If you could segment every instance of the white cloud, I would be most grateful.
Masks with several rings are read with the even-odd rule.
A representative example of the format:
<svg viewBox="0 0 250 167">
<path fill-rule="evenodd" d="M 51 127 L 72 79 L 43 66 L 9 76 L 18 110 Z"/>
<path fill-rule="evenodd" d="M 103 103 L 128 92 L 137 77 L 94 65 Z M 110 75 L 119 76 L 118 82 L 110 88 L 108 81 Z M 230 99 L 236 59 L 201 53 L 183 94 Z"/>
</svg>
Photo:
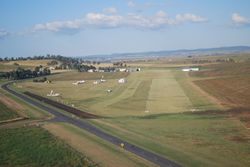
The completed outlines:
<svg viewBox="0 0 250 167">
<path fill-rule="evenodd" d="M 137 5 L 132 1 L 128 1 L 127 5 L 130 7 L 135 7 Z"/>
<path fill-rule="evenodd" d="M 111 27 L 109 28 L 116 27 L 117 27 L 122 24 L 120 23 L 123 21 L 123 17 L 119 15 L 107 15 L 99 13 L 88 13 L 85 17 L 82 22 L 82 26 L 88 27 L 93 26 L 101 28 L 106 27 L 106 28 Z"/>
<path fill-rule="evenodd" d="M 106 8 L 102 11 L 105 13 L 112 14 L 116 14 L 117 13 L 117 9 L 114 7 L 108 7 L 110 8 Z"/>
<path fill-rule="evenodd" d="M 231 18 L 234 24 L 235 23 L 237 25 L 245 25 L 250 24 L 250 19 L 247 18 L 242 16 L 238 13 L 233 13 L 232 16 L 232 18 Z"/>
<path fill-rule="evenodd" d="M 4 39 L 6 37 L 10 35 L 11 34 L 7 31 L 3 29 L 0 29 L 0 39 Z"/>
<path fill-rule="evenodd" d="M 108 8 L 108 14 L 102 13 L 90 13 L 86 14 L 83 18 L 67 21 L 58 21 L 50 22 L 42 24 L 38 24 L 33 27 L 33 30 L 36 31 L 45 30 L 55 32 L 71 30 L 79 31 L 83 29 L 92 28 L 112 28 L 125 27 L 141 29 L 158 29 L 173 25 L 177 25 L 182 23 L 191 22 L 203 22 L 207 20 L 203 17 L 192 14 L 178 14 L 175 18 L 171 18 L 163 11 L 159 11 L 155 14 L 151 16 L 147 16 L 136 14 L 131 13 L 126 15 L 120 15 L 115 12 L 115 8 L 111 10 Z"/>
<path fill-rule="evenodd" d="M 77 20 L 67 21 L 58 21 L 50 22 L 42 24 L 36 24 L 33 28 L 34 32 L 35 31 L 43 30 L 54 31 L 54 32 L 66 29 L 77 29 L 81 28 L 82 22 L 82 20 L 80 19 L 75 19 Z"/>
<path fill-rule="evenodd" d="M 203 22 L 207 21 L 207 19 L 200 16 L 195 15 L 193 14 L 188 13 L 184 14 L 180 14 L 176 15 L 176 21 L 180 23 L 185 22 Z"/>
</svg>

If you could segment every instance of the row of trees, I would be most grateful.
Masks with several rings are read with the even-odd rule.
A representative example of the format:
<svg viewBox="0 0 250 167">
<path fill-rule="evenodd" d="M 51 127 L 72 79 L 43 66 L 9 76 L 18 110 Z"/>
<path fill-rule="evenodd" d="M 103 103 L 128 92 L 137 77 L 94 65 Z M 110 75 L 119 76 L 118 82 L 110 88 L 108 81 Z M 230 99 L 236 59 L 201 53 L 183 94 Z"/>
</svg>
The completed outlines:
<svg viewBox="0 0 250 167">
<path fill-rule="evenodd" d="M 37 55 L 30 57 L 31 56 L 27 57 L 10 57 L 0 58 L 0 61 L 10 61 L 25 60 L 41 60 L 50 59 L 63 60 L 67 59 L 68 61 L 68 58 L 66 57 L 60 56 L 62 55 L 47 54 L 46 56 L 42 55 L 36 56 Z"/>
<path fill-rule="evenodd" d="M 24 69 L 20 67 L 19 67 L 15 70 L 8 72 L 4 72 L 0 73 L 0 78 L 3 78 L 11 80 L 17 80 L 31 78 L 43 76 L 52 74 L 48 68 L 44 68 L 41 66 L 37 66 L 39 67 L 35 67 L 35 70 L 28 69 Z"/>
<path fill-rule="evenodd" d="M 195 64 L 202 64 L 206 63 L 221 62 L 227 62 L 225 63 L 229 62 L 234 63 L 235 62 L 234 59 L 230 58 L 224 58 L 226 59 L 222 59 L 210 60 L 205 60 L 207 59 L 201 60 L 192 60 L 192 63 Z"/>
<path fill-rule="evenodd" d="M 115 72 L 116 68 L 114 67 L 99 67 L 99 69 L 98 67 L 99 71 L 110 72 Z"/>
<path fill-rule="evenodd" d="M 85 65 L 81 64 L 83 65 L 79 65 L 77 68 L 78 71 L 81 72 L 87 72 L 89 70 L 96 70 L 96 67 L 91 65 Z"/>
<path fill-rule="evenodd" d="M 101 62 L 94 61 L 84 60 L 81 58 L 65 57 L 60 55 L 48 54 L 45 56 L 41 56 L 25 57 L 21 57 L 13 58 L 15 57 L 7 58 L 9 57 L 3 58 L 5 59 L 0 58 L 0 61 L 11 61 L 24 60 L 22 61 L 29 60 L 45 60 L 47 59 L 52 60 L 46 64 L 49 66 L 55 66 L 55 69 L 74 69 L 79 71 L 80 72 L 85 72 L 91 69 L 95 70 L 97 68 L 96 67 L 92 65 L 99 65 L 100 63 Z M 42 68 L 41 66 L 38 67 L 36 67 L 34 71 L 33 71 L 29 69 L 25 70 L 26 69 L 18 68 L 17 70 L 9 72 L 4 74 L 2 72 L 2 77 L 4 76 L 8 78 L 26 78 L 20 74 L 21 77 L 19 77 L 19 73 L 25 73 L 25 77 L 26 75 L 29 76 L 36 77 L 36 74 L 41 75 L 39 74 L 40 72 L 42 76 L 43 74 L 41 73 L 49 73 L 45 70 L 49 70 L 47 68 L 43 68 L 43 71 L 38 70 Z M 17 66 L 19 65 L 17 63 L 13 63 Z M 31 74 L 31 72 L 33 73 L 35 74 Z"/>
<path fill-rule="evenodd" d="M 93 61 L 85 60 L 82 58 L 65 57 L 60 55 L 51 54 L 47 54 L 46 56 L 42 55 L 36 56 L 36 55 L 32 57 L 10 57 L 0 58 L 0 61 L 9 61 L 26 60 L 41 60 L 52 59 L 60 61 L 64 63 L 76 63 L 74 62 L 89 64 L 94 64 L 92 65 L 98 64 L 99 66 L 100 62 L 96 61 Z M 54 61 L 53 63 L 55 63 Z"/>
<path fill-rule="evenodd" d="M 115 62 L 114 61 L 113 66 L 122 67 L 128 67 L 126 66 L 128 65 L 123 62 Z"/>
</svg>

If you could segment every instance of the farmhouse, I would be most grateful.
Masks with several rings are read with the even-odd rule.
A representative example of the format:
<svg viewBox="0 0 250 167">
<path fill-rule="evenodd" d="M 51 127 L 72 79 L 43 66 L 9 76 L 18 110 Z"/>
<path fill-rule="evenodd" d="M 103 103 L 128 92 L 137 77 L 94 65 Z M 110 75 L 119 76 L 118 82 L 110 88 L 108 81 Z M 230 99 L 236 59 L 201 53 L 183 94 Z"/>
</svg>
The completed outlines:
<svg viewBox="0 0 250 167">
<path fill-rule="evenodd" d="M 103 70 L 99 70 L 96 72 L 106 72 Z"/>
<path fill-rule="evenodd" d="M 127 72 L 129 71 L 125 68 L 120 68 L 119 71 L 122 72 Z"/>
<path fill-rule="evenodd" d="M 188 68 L 183 68 L 182 71 L 186 72 L 193 71 L 197 71 L 201 70 L 197 67 L 192 67 Z"/>
<path fill-rule="evenodd" d="M 88 72 L 92 72 L 90 73 L 94 72 L 94 69 L 89 69 Z"/>
<path fill-rule="evenodd" d="M 50 66 L 49 69 L 50 70 L 55 70 L 55 67 Z"/>
</svg>

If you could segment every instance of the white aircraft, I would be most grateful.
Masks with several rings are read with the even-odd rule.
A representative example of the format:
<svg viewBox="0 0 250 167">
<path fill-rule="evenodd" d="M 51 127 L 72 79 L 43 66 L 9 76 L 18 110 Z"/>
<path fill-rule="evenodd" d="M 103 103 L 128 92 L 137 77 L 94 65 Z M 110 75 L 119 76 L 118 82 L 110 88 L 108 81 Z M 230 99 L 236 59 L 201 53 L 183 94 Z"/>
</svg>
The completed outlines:
<svg viewBox="0 0 250 167">
<path fill-rule="evenodd" d="M 79 80 L 81 81 L 77 81 L 73 83 L 72 84 L 76 85 L 85 83 L 85 81 L 83 80 Z"/>
<path fill-rule="evenodd" d="M 53 97 L 61 95 L 58 93 L 54 93 L 52 89 L 51 91 L 48 95 L 47 93 L 47 96 L 53 96 Z"/>
</svg>

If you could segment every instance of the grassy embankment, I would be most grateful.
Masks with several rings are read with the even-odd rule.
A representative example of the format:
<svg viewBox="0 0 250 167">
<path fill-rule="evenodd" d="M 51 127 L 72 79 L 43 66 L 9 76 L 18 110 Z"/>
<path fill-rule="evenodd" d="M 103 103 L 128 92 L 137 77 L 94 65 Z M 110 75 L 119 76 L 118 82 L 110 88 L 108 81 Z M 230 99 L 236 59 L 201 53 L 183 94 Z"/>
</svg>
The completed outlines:
<svg viewBox="0 0 250 167">
<path fill-rule="evenodd" d="M 18 116 L 18 114 L 12 109 L 8 107 L 3 103 L 0 101 L 0 121 L 11 119 L 19 117 Z"/>
<path fill-rule="evenodd" d="M 149 166 L 151 167 L 156 166 L 155 165 L 139 157 L 135 156 L 131 153 L 126 151 L 121 148 L 102 140 L 94 135 L 80 129 L 72 125 L 71 125 L 64 123 L 51 123 L 45 125 L 45 128 L 53 134 L 61 138 L 68 143 L 77 150 L 85 155 L 86 155 L 92 159 L 101 166 L 108 167 L 125 167 L 130 166 L 128 167 Z"/>
<path fill-rule="evenodd" d="M 49 116 L 50 116 L 50 114 L 34 106 L 29 105 L 25 102 L 17 97 L 10 94 L 3 90 L 0 90 L 0 98 L 4 99 L 4 105 L 11 109 L 12 112 L 13 110 L 15 114 L 16 112 L 18 117 L 19 116 L 26 117 L 32 119 L 40 119 L 45 118 Z M 10 111 L 9 109 L 8 111 Z"/>
</svg>

